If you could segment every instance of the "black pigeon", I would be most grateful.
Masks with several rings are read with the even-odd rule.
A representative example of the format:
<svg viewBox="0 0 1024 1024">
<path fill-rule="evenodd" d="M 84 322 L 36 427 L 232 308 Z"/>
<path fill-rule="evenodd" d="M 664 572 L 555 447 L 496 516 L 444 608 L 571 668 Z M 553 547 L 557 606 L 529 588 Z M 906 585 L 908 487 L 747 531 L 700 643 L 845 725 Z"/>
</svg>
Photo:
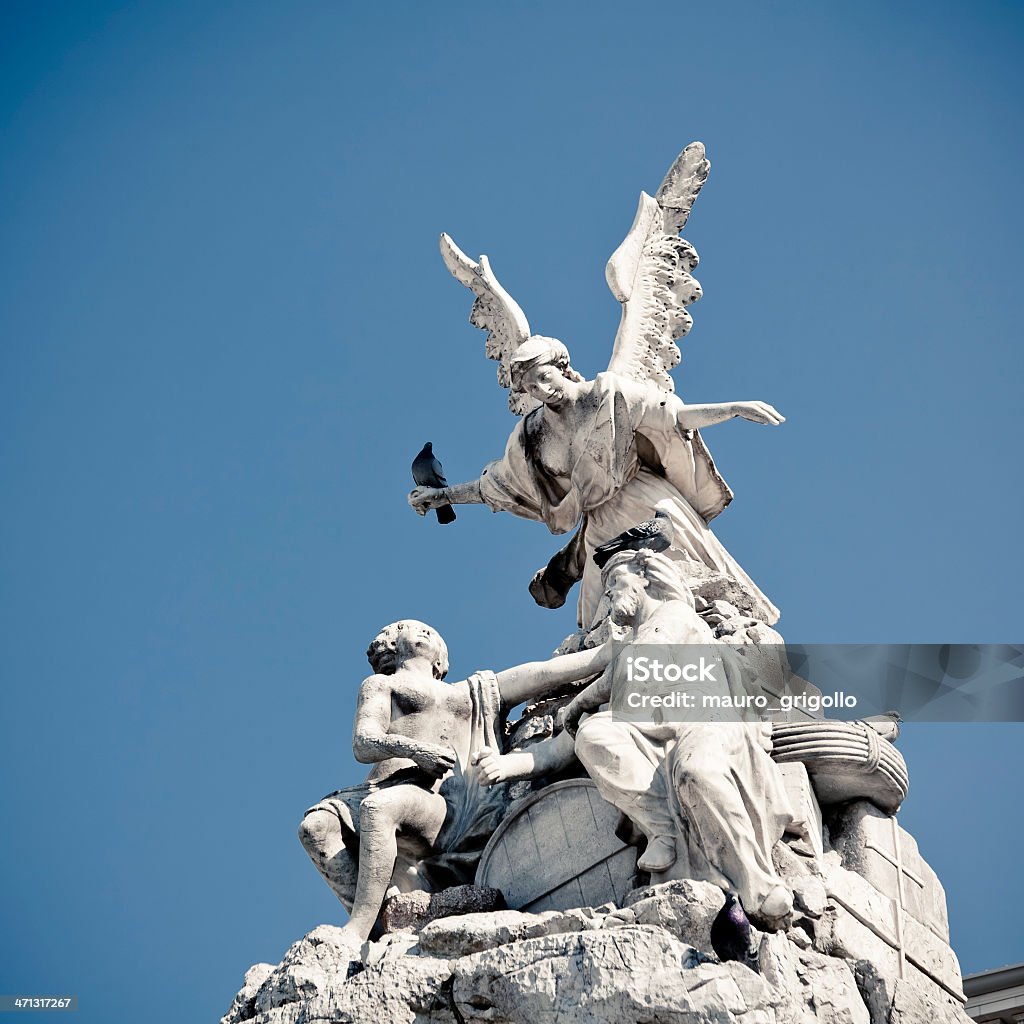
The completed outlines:
<svg viewBox="0 0 1024 1024">
<path fill-rule="evenodd" d="M 729 892 L 726 896 L 726 902 L 716 917 L 710 929 L 711 944 L 716 954 L 722 962 L 735 961 L 742 963 L 757 973 L 760 973 L 757 950 L 751 925 L 735 893 Z"/>
<path fill-rule="evenodd" d="M 431 442 L 427 442 L 414 460 L 411 467 L 413 480 L 419 486 L 438 488 L 447 486 L 447 482 L 443 474 L 443 468 L 441 464 L 433 454 Z M 444 525 L 455 521 L 456 514 L 451 504 L 446 504 L 435 509 L 438 522 Z"/>
<path fill-rule="evenodd" d="M 611 540 L 597 547 L 594 552 L 593 560 L 601 569 L 616 554 L 621 551 L 648 549 L 659 553 L 669 548 L 673 540 L 674 528 L 668 513 L 660 509 L 656 511 L 654 519 L 643 522 L 625 531 Z"/>
</svg>

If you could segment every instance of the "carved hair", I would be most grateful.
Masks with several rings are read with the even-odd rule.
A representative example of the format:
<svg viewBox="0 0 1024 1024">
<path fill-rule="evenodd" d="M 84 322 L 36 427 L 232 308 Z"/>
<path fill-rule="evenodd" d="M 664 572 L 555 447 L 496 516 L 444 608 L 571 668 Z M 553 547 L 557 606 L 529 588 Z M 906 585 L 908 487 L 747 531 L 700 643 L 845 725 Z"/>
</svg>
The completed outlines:
<svg viewBox="0 0 1024 1024">
<path fill-rule="evenodd" d="M 679 568 L 678 563 L 660 553 L 645 549 L 637 551 L 622 551 L 613 556 L 605 566 L 602 575 L 602 582 L 606 582 L 613 570 L 622 567 L 647 582 L 648 593 L 653 599 L 661 601 L 685 601 L 690 607 L 694 607 L 694 598 Z"/>
<path fill-rule="evenodd" d="M 445 642 L 436 630 L 417 620 L 401 620 L 384 626 L 371 643 L 366 653 L 369 663 L 376 674 L 389 675 L 394 674 L 398 667 L 397 642 L 401 631 L 408 627 L 425 627 L 429 632 L 433 647 L 432 668 L 434 677 L 442 681 L 448 673 L 449 665 L 448 651 Z"/>
<path fill-rule="evenodd" d="M 581 382 L 585 379 L 570 366 L 570 357 L 566 346 L 559 340 L 534 334 L 518 348 L 509 360 L 509 368 L 513 392 L 523 392 L 523 378 L 529 370 L 539 366 L 553 365 L 558 368 L 567 379 L 576 382 Z"/>
</svg>

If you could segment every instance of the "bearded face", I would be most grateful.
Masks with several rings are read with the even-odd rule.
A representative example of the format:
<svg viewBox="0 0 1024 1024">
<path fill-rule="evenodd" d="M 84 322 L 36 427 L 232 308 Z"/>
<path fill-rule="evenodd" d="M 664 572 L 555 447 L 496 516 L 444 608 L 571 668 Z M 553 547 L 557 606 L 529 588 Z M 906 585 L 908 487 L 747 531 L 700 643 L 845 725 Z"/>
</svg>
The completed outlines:
<svg viewBox="0 0 1024 1024">
<path fill-rule="evenodd" d="M 610 600 L 612 621 L 617 625 L 624 626 L 633 623 L 639 611 L 645 587 L 643 579 L 618 568 L 612 574 L 607 586 L 606 593 Z"/>
</svg>

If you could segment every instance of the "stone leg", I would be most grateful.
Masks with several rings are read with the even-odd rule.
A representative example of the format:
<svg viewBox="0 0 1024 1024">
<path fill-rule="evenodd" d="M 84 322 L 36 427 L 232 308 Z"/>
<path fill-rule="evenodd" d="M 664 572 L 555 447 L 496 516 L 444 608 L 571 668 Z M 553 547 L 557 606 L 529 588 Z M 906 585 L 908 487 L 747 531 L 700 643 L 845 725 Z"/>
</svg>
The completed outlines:
<svg viewBox="0 0 1024 1024">
<path fill-rule="evenodd" d="M 400 785 L 376 792 L 364 799 L 360 807 L 360 840 L 358 877 L 350 920 L 344 928 L 364 941 L 369 937 L 394 874 L 398 855 L 398 833 L 421 842 L 426 851 L 436 840 L 445 819 L 447 807 L 444 799 L 439 795 L 415 786 Z"/>
<path fill-rule="evenodd" d="M 729 723 L 703 723 L 684 726 L 671 758 L 671 777 L 689 827 L 690 843 L 696 843 L 703 858 L 730 882 L 748 913 L 760 911 L 770 893 L 774 893 L 772 905 L 786 900 L 779 888 L 784 886 L 773 865 L 772 850 L 790 819 L 787 800 L 770 757 L 751 739 L 748 726 Z"/>
<path fill-rule="evenodd" d="M 575 747 L 576 753 L 604 798 L 625 814 L 652 840 L 658 836 L 675 836 L 678 832 L 667 797 L 657 749 L 629 724 L 615 720 L 606 712 L 599 712 L 586 719 L 579 727 Z"/>
<path fill-rule="evenodd" d="M 307 812 L 300 825 L 298 835 L 304 848 L 318 870 L 347 911 L 351 912 L 356 890 L 358 871 L 356 859 L 353 854 L 345 845 L 345 837 L 338 815 L 331 810 L 314 808 Z"/>
</svg>

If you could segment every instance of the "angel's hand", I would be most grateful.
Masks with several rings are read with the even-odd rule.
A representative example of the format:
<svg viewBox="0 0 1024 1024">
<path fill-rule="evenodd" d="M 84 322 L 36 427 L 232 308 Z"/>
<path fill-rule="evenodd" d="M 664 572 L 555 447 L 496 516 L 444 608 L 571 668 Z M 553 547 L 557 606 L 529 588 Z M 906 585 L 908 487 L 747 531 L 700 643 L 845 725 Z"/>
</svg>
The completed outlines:
<svg viewBox="0 0 1024 1024">
<path fill-rule="evenodd" d="M 448 500 L 443 489 L 420 486 L 411 491 L 408 497 L 409 504 L 418 515 L 423 516 L 432 509 L 447 504 Z"/>
<path fill-rule="evenodd" d="M 771 425 L 778 425 L 784 422 L 785 418 L 770 404 L 758 401 L 735 403 L 733 407 L 735 415 L 742 417 L 756 423 Z"/>
</svg>

